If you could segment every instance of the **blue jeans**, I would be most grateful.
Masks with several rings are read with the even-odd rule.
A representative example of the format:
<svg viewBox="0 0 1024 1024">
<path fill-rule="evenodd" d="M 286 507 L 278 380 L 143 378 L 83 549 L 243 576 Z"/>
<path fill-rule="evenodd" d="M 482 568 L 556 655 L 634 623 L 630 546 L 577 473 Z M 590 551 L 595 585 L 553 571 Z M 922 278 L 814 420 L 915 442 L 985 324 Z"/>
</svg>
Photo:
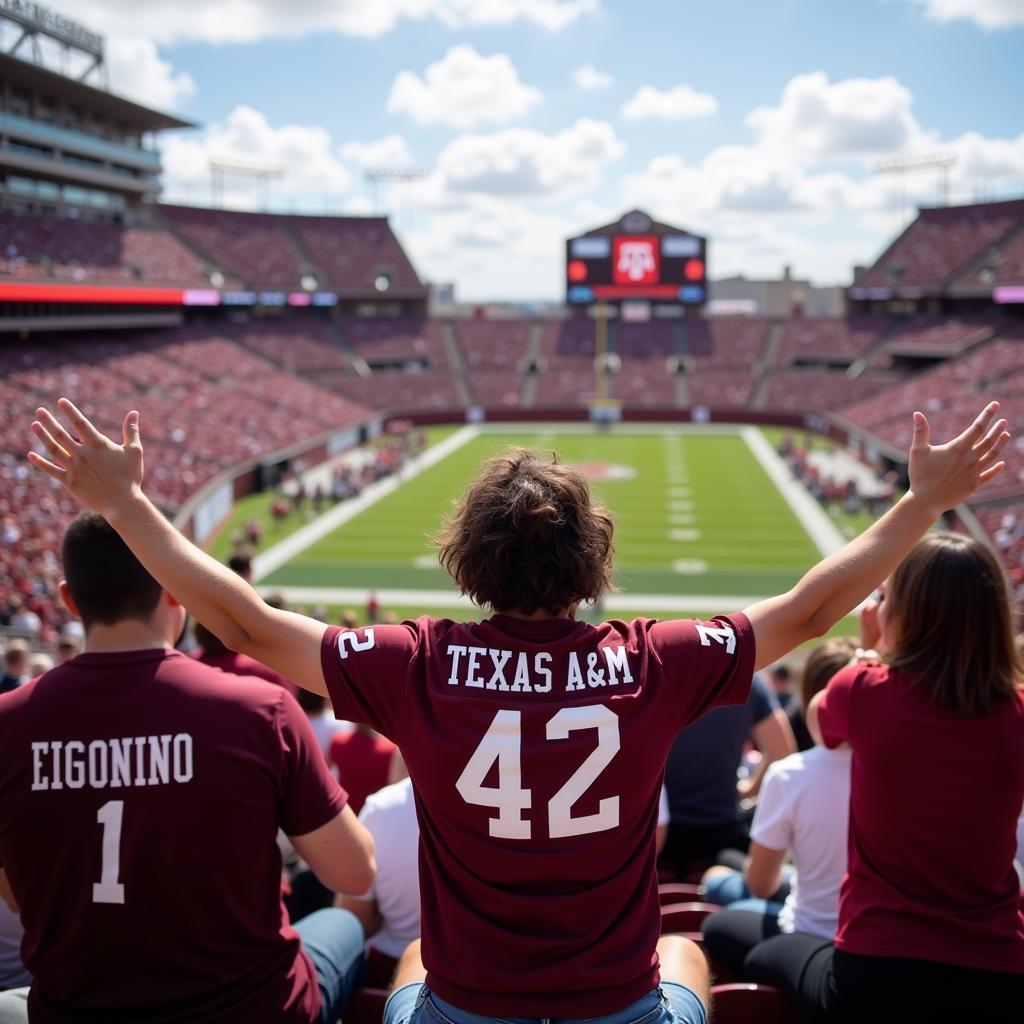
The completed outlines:
<svg viewBox="0 0 1024 1024">
<path fill-rule="evenodd" d="M 484 1016 L 463 1011 L 439 998 L 424 985 L 417 982 L 403 986 L 392 993 L 385 1007 L 382 1024 L 522 1024 L 577 1024 L 577 1020 L 562 1018 L 505 1018 Z M 682 984 L 662 981 L 660 989 L 654 989 L 629 1006 L 615 1013 L 586 1020 L 586 1024 L 707 1024 L 707 1012 L 700 998 L 690 989 Z"/>
<path fill-rule="evenodd" d="M 744 876 L 740 871 L 725 875 L 719 875 L 711 878 L 706 885 L 704 901 L 721 906 L 731 906 L 738 901 L 752 898 Z M 779 904 L 779 909 L 789 894 L 793 872 L 791 866 L 785 865 L 782 872 L 782 880 L 778 889 L 772 894 L 771 902 Z M 745 906 L 743 909 L 752 909 Z"/>
<path fill-rule="evenodd" d="M 335 1024 L 359 981 L 363 970 L 365 953 L 365 940 L 362 925 L 355 916 L 346 910 L 330 908 L 320 910 L 301 919 L 293 925 L 300 936 L 303 948 L 315 967 L 321 998 L 320 1024 Z"/>
</svg>

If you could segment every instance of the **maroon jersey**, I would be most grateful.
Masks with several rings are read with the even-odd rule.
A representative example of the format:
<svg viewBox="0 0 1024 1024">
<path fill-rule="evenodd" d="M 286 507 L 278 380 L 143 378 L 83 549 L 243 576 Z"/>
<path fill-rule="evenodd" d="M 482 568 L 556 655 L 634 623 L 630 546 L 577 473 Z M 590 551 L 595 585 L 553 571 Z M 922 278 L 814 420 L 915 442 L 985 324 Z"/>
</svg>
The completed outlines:
<svg viewBox="0 0 1024 1024">
<path fill-rule="evenodd" d="M 569 619 L 526 621 L 499 615 L 478 624 L 423 618 L 415 622 L 325 632 L 321 654 L 325 677 L 337 716 L 367 722 L 399 745 L 415 785 L 419 820 L 423 957 L 431 990 L 466 1011 L 502 1017 L 592 1017 L 624 1008 L 659 982 L 656 944 L 660 930 L 655 864 L 655 832 L 660 788 L 668 749 L 677 732 L 712 706 L 745 701 L 751 685 L 755 644 L 750 623 L 742 614 L 709 622 L 636 620 L 595 626 Z"/>
<path fill-rule="evenodd" d="M 281 686 L 293 696 L 297 694 L 297 686 L 285 677 L 253 658 L 240 652 L 226 651 L 214 655 L 198 654 L 196 660 L 232 674 L 258 677 Z"/>
<path fill-rule="evenodd" d="M 328 759 L 337 767 L 338 775 L 348 794 L 350 806 L 357 815 L 361 810 L 368 796 L 387 785 L 390 767 L 396 748 L 392 742 L 384 737 L 369 735 L 358 730 L 346 733 L 337 733 L 331 740 Z"/>
<path fill-rule="evenodd" d="M 842 883 L 836 948 L 859 955 L 921 959 L 989 971 L 1024 973 L 1024 916 L 1020 903 L 1020 883 L 1012 864 L 1016 853 L 1016 827 L 1024 795 L 1024 693 L 1004 702 L 993 715 L 970 718 L 937 704 L 905 673 L 882 664 L 846 667 L 831 679 L 817 712 L 824 743 L 831 748 L 847 741 L 853 748 L 847 876 Z"/>
<path fill-rule="evenodd" d="M 345 805 L 345 795 L 328 770 L 302 710 L 282 688 L 257 679 L 233 677 L 170 650 L 82 654 L 0 700 L 0 862 L 20 903 L 25 932 L 23 960 L 35 978 L 30 995 L 30 1019 L 43 1024 L 88 1019 L 107 1022 L 308 1024 L 318 1018 L 320 1000 L 315 971 L 285 915 L 280 896 L 281 861 L 276 841 L 278 828 L 298 836 L 328 823 Z"/>
</svg>

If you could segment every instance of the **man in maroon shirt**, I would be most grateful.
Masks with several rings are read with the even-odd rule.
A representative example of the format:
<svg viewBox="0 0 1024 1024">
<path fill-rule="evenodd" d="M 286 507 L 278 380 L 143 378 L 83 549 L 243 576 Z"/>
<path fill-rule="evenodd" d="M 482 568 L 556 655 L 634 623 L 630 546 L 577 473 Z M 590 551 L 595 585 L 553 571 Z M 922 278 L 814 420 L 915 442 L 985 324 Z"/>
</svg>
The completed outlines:
<svg viewBox="0 0 1024 1024">
<path fill-rule="evenodd" d="M 420 987 L 416 964 L 405 963 L 385 1016 L 390 1023 L 426 1013 L 461 1024 L 485 1017 L 596 1018 L 619 1022 L 703 1021 L 707 979 L 682 953 L 670 965 L 667 1009 L 659 993 L 658 912 L 654 847 L 659 790 L 668 748 L 676 731 L 711 707 L 745 700 L 752 673 L 825 630 L 875 589 L 937 518 L 1004 467 L 995 457 L 1010 438 L 993 402 L 956 441 L 932 447 L 924 415 L 916 414 L 908 494 L 860 537 L 810 571 L 790 592 L 710 622 L 609 622 L 593 627 L 572 618 L 578 601 L 598 598 L 611 580 L 611 519 L 591 503 L 586 481 L 575 469 L 514 450 L 493 459 L 472 484 L 444 536 L 441 557 L 460 588 L 499 613 L 480 624 L 430 620 L 344 631 L 268 607 L 243 583 L 177 533 L 142 494 L 142 450 L 136 412 L 125 416 L 122 444 L 103 436 L 69 401 L 59 403 L 77 439 L 46 409 L 32 428 L 48 455 L 31 454 L 32 462 L 109 520 L 152 574 L 225 641 L 312 690 L 329 693 L 338 716 L 367 722 L 401 747 L 417 793 L 426 985 Z"/>
<path fill-rule="evenodd" d="M 194 635 L 198 648 L 195 656 L 198 661 L 234 675 L 254 676 L 283 687 L 293 696 L 297 696 L 297 687 L 292 682 L 273 670 L 244 654 L 232 651 L 225 647 L 218 638 L 197 621 L 193 628 Z M 358 808 L 354 808 L 354 813 L 358 813 Z"/>
<path fill-rule="evenodd" d="M 372 842 L 327 768 L 301 709 L 281 687 L 203 666 L 172 649 L 184 625 L 185 610 L 150 576 L 110 526 L 96 513 L 83 513 L 68 527 L 63 546 L 65 603 L 86 625 L 86 652 L 0 699 L 0 893 L 19 906 L 25 930 L 22 959 L 34 977 L 27 1004 L 33 1023 L 74 1021 L 305 1024 L 334 1021 L 361 968 L 363 934 L 352 914 L 328 909 L 290 928 L 280 898 L 281 860 L 275 840 L 279 827 L 329 886 L 344 891 L 362 891 L 374 876 Z"/>
</svg>

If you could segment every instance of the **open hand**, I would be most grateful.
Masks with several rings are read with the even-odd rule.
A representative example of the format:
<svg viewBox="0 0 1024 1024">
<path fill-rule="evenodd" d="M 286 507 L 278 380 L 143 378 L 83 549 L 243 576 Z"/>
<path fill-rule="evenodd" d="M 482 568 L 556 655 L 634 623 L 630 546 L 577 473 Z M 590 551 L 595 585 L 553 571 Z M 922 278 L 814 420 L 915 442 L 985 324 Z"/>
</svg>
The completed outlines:
<svg viewBox="0 0 1024 1024">
<path fill-rule="evenodd" d="M 128 412 L 123 422 L 122 443 L 118 444 L 103 434 L 65 397 L 57 402 L 79 439 L 75 438 L 47 408 L 37 409 L 38 419 L 31 424 L 33 432 L 43 445 L 48 457 L 44 457 L 35 451 L 29 452 L 28 458 L 35 466 L 60 483 L 84 506 L 109 519 L 141 492 L 143 473 L 143 452 L 139 432 L 139 414 L 135 411 Z"/>
<path fill-rule="evenodd" d="M 859 632 L 860 648 L 867 650 L 874 650 L 878 645 L 881 635 L 881 631 L 878 619 L 879 602 L 870 598 L 862 604 L 859 618 L 860 626 Z"/>
<path fill-rule="evenodd" d="M 923 413 L 914 412 L 914 433 L 909 455 L 909 478 L 911 491 L 927 503 L 936 517 L 965 501 L 984 483 L 998 474 L 1006 466 L 1004 461 L 995 461 L 1000 451 L 1010 439 L 1005 419 L 996 419 L 1000 403 L 992 401 L 959 436 L 942 445 L 932 446 L 929 440 L 929 425 Z"/>
</svg>

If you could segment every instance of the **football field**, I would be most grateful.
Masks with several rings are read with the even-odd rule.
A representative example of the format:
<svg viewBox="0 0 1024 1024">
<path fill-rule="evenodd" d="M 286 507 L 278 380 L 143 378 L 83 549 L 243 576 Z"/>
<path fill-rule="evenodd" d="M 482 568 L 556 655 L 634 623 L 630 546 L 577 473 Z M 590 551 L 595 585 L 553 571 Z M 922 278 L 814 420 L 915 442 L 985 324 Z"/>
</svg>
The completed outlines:
<svg viewBox="0 0 1024 1024">
<path fill-rule="evenodd" d="M 785 590 L 824 552 L 839 545 L 838 532 L 825 513 L 790 476 L 760 431 L 753 428 L 617 426 L 608 432 L 560 427 L 524 431 L 466 428 L 451 434 L 428 452 L 434 464 L 410 467 L 403 480 L 390 481 L 382 495 L 369 494 L 364 507 L 341 512 L 342 524 L 314 523 L 260 557 L 257 566 L 261 589 L 282 589 L 291 601 L 361 608 L 369 588 L 377 591 L 383 606 L 401 614 L 472 614 L 439 566 L 430 539 L 485 458 L 510 445 L 529 447 L 582 467 L 597 497 L 615 515 L 616 581 L 621 592 L 607 596 L 605 614 L 693 614 L 735 610 L 738 604 Z"/>
</svg>

